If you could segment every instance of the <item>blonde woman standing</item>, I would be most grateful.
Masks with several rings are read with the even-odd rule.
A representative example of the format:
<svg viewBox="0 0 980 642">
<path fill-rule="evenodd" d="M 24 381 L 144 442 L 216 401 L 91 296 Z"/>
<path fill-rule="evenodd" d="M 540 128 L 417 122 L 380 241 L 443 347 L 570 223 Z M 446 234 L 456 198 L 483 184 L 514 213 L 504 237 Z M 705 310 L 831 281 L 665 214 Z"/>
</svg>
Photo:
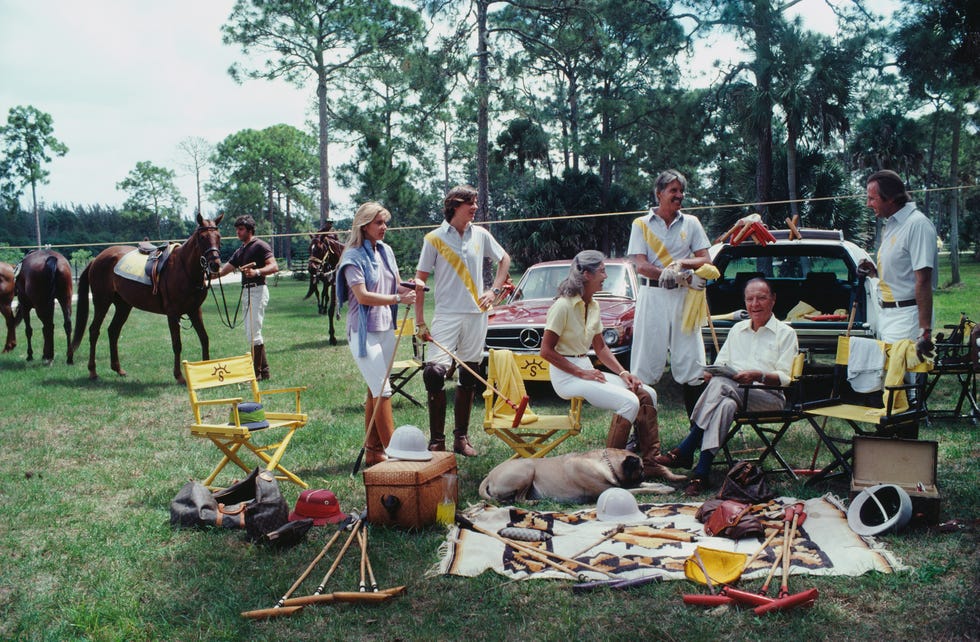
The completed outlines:
<svg viewBox="0 0 980 642">
<path fill-rule="evenodd" d="M 348 304 L 347 327 L 348 344 L 357 365 L 368 386 L 365 408 L 365 465 L 370 466 L 385 460 L 384 452 L 394 431 L 391 403 L 392 390 L 386 375 L 394 356 L 398 304 L 413 305 L 415 300 L 415 289 L 401 287 L 398 268 L 391 247 L 383 242 L 391 215 L 379 202 L 368 202 L 360 206 L 354 216 L 350 237 L 338 266 L 336 284 L 338 301 Z"/>
</svg>

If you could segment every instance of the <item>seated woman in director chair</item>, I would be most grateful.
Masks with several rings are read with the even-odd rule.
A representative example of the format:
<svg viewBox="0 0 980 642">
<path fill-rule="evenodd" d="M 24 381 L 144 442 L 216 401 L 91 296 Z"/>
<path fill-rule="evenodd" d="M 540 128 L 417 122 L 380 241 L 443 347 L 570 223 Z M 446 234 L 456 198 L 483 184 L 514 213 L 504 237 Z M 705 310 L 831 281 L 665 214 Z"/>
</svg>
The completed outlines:
<svg viewBox="0 0 980 642">
<path fill-rule="evenodd" d="M 614 411 L 606 443 L 608 448 L 625 448 L 631 429 L 635 424 L 640 457 L 643 462 L 645 479 L 684 480 L 684 476 L 675 474 L 653 459 L 660 453 L 660 443 L 655 391 L 622 367 L 603 340 L 599 305 L 592 296 L 602 288 L 606 276 L 603 253 L 593 250 L 586 250 L 577 254 L 571 264 L 567 278 L 558 285 L 558 297 L 548 313 L 540 355 L 551 364 L 551 380 L 556 393 L 563 398 L 582 397 L 596 407 Z M 587 354 L 590 347 L 594 350 L 598 360 L 615 374 L 605 373 L 594 368 Z"/>
</svg>

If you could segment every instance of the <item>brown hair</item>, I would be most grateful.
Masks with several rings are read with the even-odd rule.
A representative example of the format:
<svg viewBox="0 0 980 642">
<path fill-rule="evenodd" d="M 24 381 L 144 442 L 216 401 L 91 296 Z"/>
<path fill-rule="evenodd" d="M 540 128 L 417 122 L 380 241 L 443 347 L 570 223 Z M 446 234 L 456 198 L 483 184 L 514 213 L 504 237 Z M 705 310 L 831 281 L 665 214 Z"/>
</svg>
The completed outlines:
<svg viewBox="0 0 980 642">
<path fill-rule="evenodd" d="M 474 202 L 478 194 L 477 190 L 471 186 L 467 185 L 461 185 L 451 189 L 446 196 L 444 202 L 444 217 L 447 222 L 451 221 L 457 207 L 465 203 Z"/>
<path fill-rule="evenodd" d="M 891 170 L 880 170 L 870 175 L 866 182 L 868 185 L 876 182 L 879 196 L 885 201 L 891 201 L 898 205 L 902 206 L 912 200 L 901 177 L 895 172 Z"/>
</svg>

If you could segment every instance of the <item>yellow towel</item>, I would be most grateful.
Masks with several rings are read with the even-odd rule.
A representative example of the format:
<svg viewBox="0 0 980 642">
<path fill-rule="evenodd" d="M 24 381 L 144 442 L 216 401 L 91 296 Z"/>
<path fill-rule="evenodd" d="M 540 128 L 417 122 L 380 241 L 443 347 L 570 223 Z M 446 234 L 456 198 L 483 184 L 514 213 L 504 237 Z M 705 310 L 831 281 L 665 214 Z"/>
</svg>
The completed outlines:
<svg viewBox="0 0 980 642">
<path fill-rule="evenodd" d="M 904 339 L 890 345 L 889 360 L 885 378 L 885 389 L 883 398 L 884 408 L 880 411 L 882 415 L 886 414 L 889 393 L 886 387 L 893 386 L 901 386 L 904 382 L 905 373 L 924 362 L 918 358 L 914 340 Z M 910 409 L 905 390 L 895 391 L 892 408 L 892 413 L 900 413 Z"/>
<path fill-rule="evenodd" d="M 784 321 L 788 323 L 801 320 L 805 320 L 806 315 L 818 314 L 820 312 L 803 301 L 799 301 L 791 310 L 789 310 Z"/>
<path fill-rule="evenodd" d="M 526 395 L 526 389 L 518 367 L 512 352 L 508 350 L 493 350 L 490 355 L 491 362 L 488 367 L 490 371 L 494 373 L 494 382 L 495 387 L 517 405 Z M 494 416 L 514 418 L 515 410 L 498 395 L 495 401 L 493 411 Z M 528 405 L 521 419 L 521 426 L 535 422 L 538 418 Z"/>
<path fill-rule="evenodd" d="M 688 288 L 685 298 L 682 321 L 682 332 L 688 334 L 697 330 L 707 322 L 707 317 L 709 312 L 704 289 L 692 289 Z M 702 279 L 711 280 L 719 278 L 720 273 L 716 267 L 710 264 L 705 264 L 695 270 L 695 274 Z"/>
</svg>

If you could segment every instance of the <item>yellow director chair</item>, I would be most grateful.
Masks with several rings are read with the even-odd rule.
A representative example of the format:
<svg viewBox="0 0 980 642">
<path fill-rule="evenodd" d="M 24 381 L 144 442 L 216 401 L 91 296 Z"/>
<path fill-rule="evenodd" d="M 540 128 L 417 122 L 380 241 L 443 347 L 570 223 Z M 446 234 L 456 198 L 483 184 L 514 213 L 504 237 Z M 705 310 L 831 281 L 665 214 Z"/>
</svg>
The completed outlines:
<svg viewBox="0 0 980 642">
<path fill-rule="evenodd" d="M 223 453 L 222 459 L 202 483 L 210 489 L 221 488 L 213 482 L 230 461 L 247 473 L 253 470 L 239 457 L 242 447 L 254 454 L 277 479 L 290 481 L 306 489 L 308 484 L 281 465 L 281 460 L 296 430 L 306 425 L 308 417 L 301 409 L 300 393 L 307 387 L 295 387 L 266 390 L 259 390 L 251 355 L 247 353 L 240 356 L 196 362 L 183 361 L 182 365 L 193 413 L 190 431 L 193 436 L 208 439 Z M 243 417 L 239 405 L 246 401 L 265 405 L 268 398 L 274 395 L 287 395 L 292 398 L 291 411 L 284 412 L 261 408 L 264 417 Z M 260 444 L 253 440 L 254 435 L 274 432 L 280 435 L 279 442 Z"/>
<path fill-rule="evenodd" d="M 853 430 L 853 435 L 917 439 L 919 424 L 926 418 L 924 381 L 920 378 L 913 384 L 903 384 L 905 374 L 928 372 L 932 365 L 930 361 L 920 362 L 914 357 L 914 342 L 905 340 L 891 344 L 881 343 L 885 351 L 885 377 L 882 392 L 859 395 L 853 391 L 847 381 L 847 369 L 851 337 L 839 336 L 835 359 L 833 386 L 830 398 L 804 403 L 802 407 L 804 415 L 832 456 L 832 461 L 808 481 L 809 485 L 832 476 L 852 474 L 853 436 L 834 436 L 827 430 L 828 419 L 842 420 Z M 910 401 L 910 393 L 915 394 Z"/>
<path fill-rule="evenodd" d="M 417 406 L 422 407 L 422 403 L 406 390 L 405 386 L 422 370 L 425 360 L 425 343 L 419 340 L 415 335 L 415 324 L 413 318 L 405 317 L 398 325 L 396 329 L 396 336 L 401 338 L 410 337 L 412 346 L 412 356 L 407 359 L 396 360 L 392 365 L 389 380 L 393 394 L 400 394 Z"/>
<path fill-rule="evenodd" d="M 516 453 L 510 458 L 542 458 L 567 439 L 580 433 L 583 398 L 574 398 L 570 401 L 568 413 L 560 415 L 539 415 L 533 412 L 529 404 L 518 427 L 512 426 L 516 411 L 505 401 L 499 397 L 494 388 L 507 395 L 510 400 L 516 404 L 527 395 L 524 381 L 550 381 L 548 362 L 535 354 L 516 354 L 508 350 L 491 350 L 489 355 L 487 380 L 489 384 L 484 393 L 485 407 L 484 428 L 487 433 L 503 440 Z"/>
</svg>

